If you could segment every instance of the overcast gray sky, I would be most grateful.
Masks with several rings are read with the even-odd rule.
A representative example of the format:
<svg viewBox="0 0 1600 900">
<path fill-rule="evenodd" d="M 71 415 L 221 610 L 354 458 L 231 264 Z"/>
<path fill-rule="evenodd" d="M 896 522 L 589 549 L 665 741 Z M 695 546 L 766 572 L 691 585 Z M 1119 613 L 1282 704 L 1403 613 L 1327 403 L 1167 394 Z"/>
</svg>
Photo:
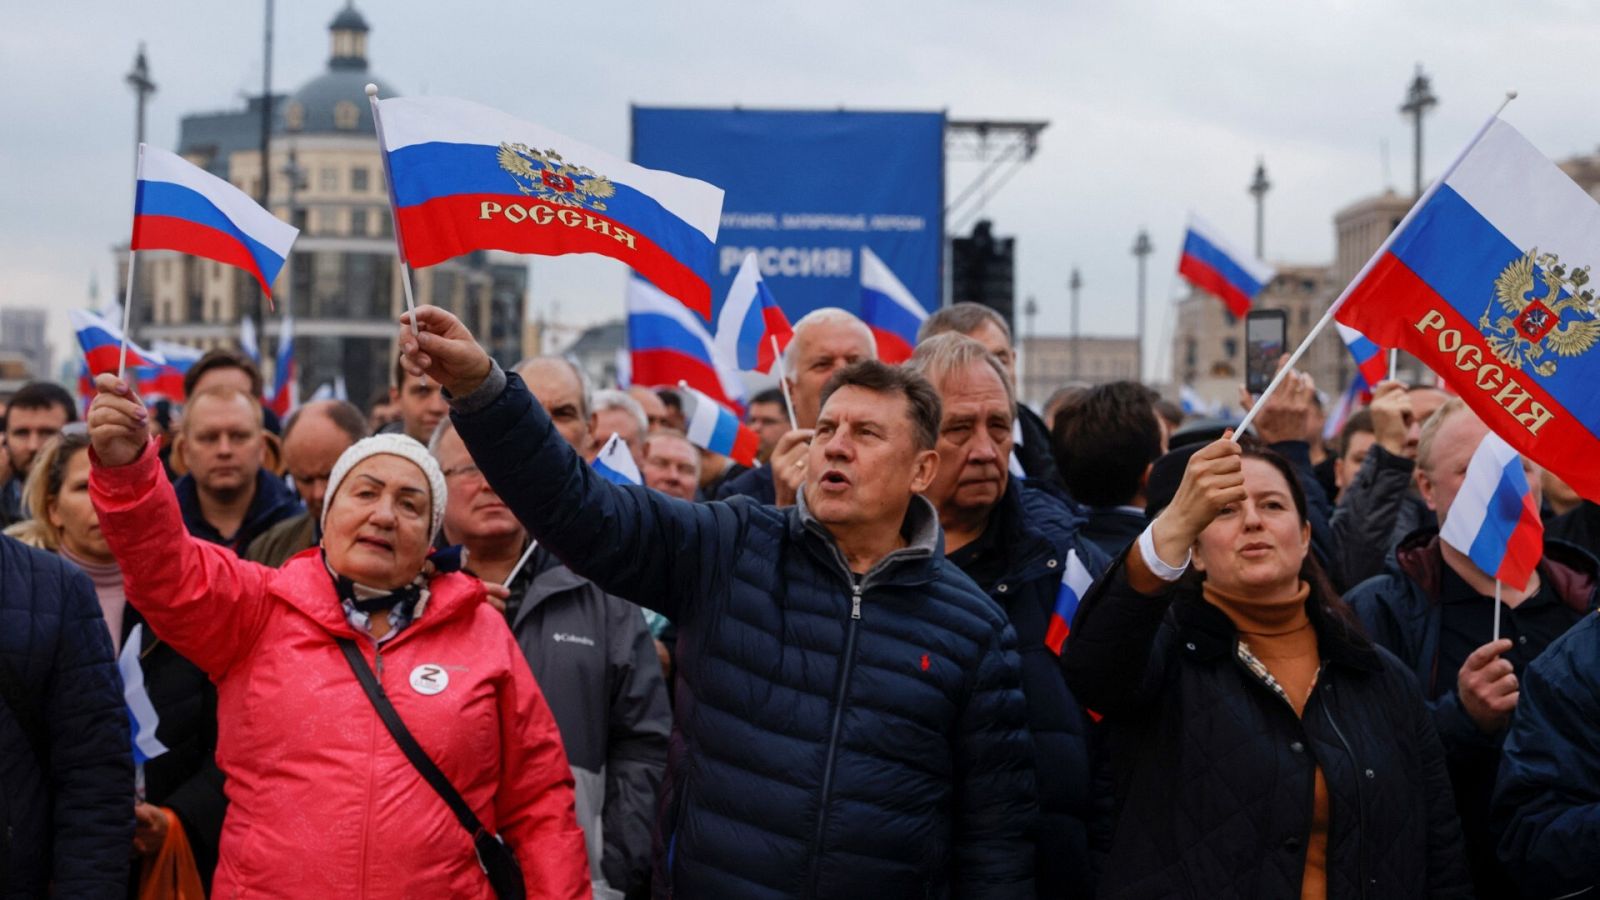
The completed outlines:
<svg viewBox="0 0 1600 900">
<path fill-rule="evenodd" d="M 1427 123 L 1426 170 L 1437 173 L 1511 86 L 1522 92 L 1505 117 L 1554 159 L 1593 151 L 1600 139 L 1595 119 L 1600 15 L 1590 3 L 1384 0 L 1333 2 L 922 2 L 684 3 L 592 2 L 569 4 L 363 0 L 373 70 L 400 92 L 459 96 L 489 104 L 626 156 L 629 103 L 947 110 L 954 117 L 1049 119 L 1038 155 L 987 206 L 999 232 L 1017 236 L 1017 297 L 1039 300 L 1038 333 L 1066 332 L 1066 280 L 1073 264 L 1083 270 L 1085 332 L 1126 334 L 1134 328 L 1132 240 L 1141 225 L 1152 234 L 1150 335 L 1161 329 L 1186 210 L 1196 210 L 1247 246 L 1254 216 L 1246 187 L 1258 154 L 1275 185 L 1267 201 L 1267 257 L 1283 262 L 1327 262 L 1333 254 L 1333 211 L 1385 187 L 1380 145 L 1387 141 L 1393 186 L 1405 190 L 1411 179 L 1409 128 L 1396 111 L 1416 64 L 1423 62 L 1441 102 Z M 149 141 L 172 148 L 184 113 L 235 107 L 260 84 L 262 7 L 260 0 L 152 0 L 139 4 L 91 2 L 9 4 L 0 23 L 0 304 L 47 304 L 57 311 L 60 356 L 69 352 L 62 309 L 84 304 L 91 275 L 110 293 L 112 243 L 125 239 L 130 222 L 133 101 L 123 79 L 143 39 L 159 89 L 149 111 Z M 534 261 L 534 304 L 576 322 L 620 315 L 624 270 L 611 260 L 568 257 Z M 327 26 L 344 0 L 278 0 L 275 87 L 290 91 L 324 69 Z M 948 189 L 964 188 L 977 167 L 951 165 Z"/>
</svg>

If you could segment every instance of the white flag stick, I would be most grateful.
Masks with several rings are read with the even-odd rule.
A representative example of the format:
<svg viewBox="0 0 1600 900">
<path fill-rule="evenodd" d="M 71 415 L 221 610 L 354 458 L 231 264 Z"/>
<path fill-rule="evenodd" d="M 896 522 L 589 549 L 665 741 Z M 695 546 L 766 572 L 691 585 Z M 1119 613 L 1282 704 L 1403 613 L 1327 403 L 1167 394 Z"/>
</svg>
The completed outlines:
<svg viewBox="0 0 1600 900">
<path fill-rule="evenodd" d="M 1495 588 L 1493 622 L 1493 641 L 1498 641 L 1500 638 L 1501 609 L 1502 605 L 1502 584 L 1500 580 L 1496 578 L 1495 583 Z"/>
<path fill-rule="evenodd" d="M 775 335 L 769 335 L 775 354 L 775 365 L 779 367 L 779 381 L 784 398 L 792 430 L 798 430 L 792 399 L 784 365 L 782 352 L 779 348 Z"/>
<path fill-rule="evenodd" d="M 1235 437 L 1243 434 L 1268 399 L 1322 330 L 1332 321 L 1334 315 L 1353 291 L 1387 253 L 1392 244 L 1451 175 L 1481 139 L 1509 102 L 1517 96 L 1516 91 L 1508 91 L 1504 99 L 1494 112 L 1480 127 L 1439 177 L 1431 183 L 1400 222 L 1384 240 L 1378 249 L 1340 294 L 1306 336 L 1285 365 L 1281 367 L 1267 387 L 1235 429 Z M 1394 364 L 1391 360 L 1391 379 Z"/>
<path fill-rule="evenodd" d="M 126 290 L 124 299 L 118 374 L 119 381 L 125 377 L 129 332 L 131 325 L 131 312 L 135 298 L 135 277 L 137 253 L 133 248 L 130 235 L 130 243 Z M 140 143 L 137 149 L 135 219 L 138 215 L 137 202 L 137 183 L 142 177 L 142 173 L 145 143 Z"/>
<path fill-rule="evenodd" d="M 530 539 L 530 543 L 502 585 L 508 589 L 523 567 L 528 561 L 538 544 L 536 540 Z"/>
<path fill-rule="evenodd" d="M 1398 350 L 1394 348 L 1390 348 L 1388 358 L 1388 366 L 1387 379 L 1392 381 L 1396 379 L 1397 375 Z"/>
<path fill-rule="evenodd" d="M 411 329 L 415 337 L 419 332 L 415 313 L 416 307 L 413 294 L 411 271 L 404 249 L 392 178 L 389 165 L 387 145 L 384 139 L 379 108 L 378 91 L 376 84 L 370 83 L 364 88 L 369 99 L 375 131 L 379 141 L 379 149 L 390 202 L 391 216 L 398 258 L 402 268 L 402 282 L 407 311 L 411 313 Z"/>
</svg>

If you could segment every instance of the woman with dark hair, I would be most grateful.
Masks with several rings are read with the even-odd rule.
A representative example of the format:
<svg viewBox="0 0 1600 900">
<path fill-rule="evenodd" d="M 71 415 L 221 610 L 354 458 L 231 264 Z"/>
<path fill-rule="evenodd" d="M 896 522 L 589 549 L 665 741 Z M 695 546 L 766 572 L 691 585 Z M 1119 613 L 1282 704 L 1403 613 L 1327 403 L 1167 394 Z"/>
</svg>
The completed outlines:
<svg viewBox="0 0 1600 900">
<path fill-rule="evenodd" d="M 216 689 L 204 672 L 152 633 L 139 612 L 125 602 L 123 573 L 103 534 L 89 495 L 90 441 L 86 426 L 72 422 L 38 452 L 22 493 L 31 518 L 6 531 L 20 540 L 56 554 L 85 572 L 93 583 L 114 647 L 126 666 L 135 665 L 158 724 L 152 734 L 142 736 L 135 783 L 128 786 L 136 821 L 130 880 L 137 885 L 145 861 L 154 859 L 164 844 L 181 832 L 193 855 L 196 875 L 209 890 L 226 807 L 222 776 L 214 761 L 217 740 Z"/>
<path fill-rule="evenodd" d="M 1075 617 L 1062 660 L 1072 691 L 1105 720 L 1115 795 L 1115 830 L 1100 886 L 1103 897 L 1471 897 L 1442 749 L 1412 675 L 1362 635 L 1308 552 L 1311 539 L 1304 494 L 1288 462 L 1268 449 L 1242 448 L 1227 435 L 1193 454 L 1171 502 L 1087 595 Z"/>
</svg>

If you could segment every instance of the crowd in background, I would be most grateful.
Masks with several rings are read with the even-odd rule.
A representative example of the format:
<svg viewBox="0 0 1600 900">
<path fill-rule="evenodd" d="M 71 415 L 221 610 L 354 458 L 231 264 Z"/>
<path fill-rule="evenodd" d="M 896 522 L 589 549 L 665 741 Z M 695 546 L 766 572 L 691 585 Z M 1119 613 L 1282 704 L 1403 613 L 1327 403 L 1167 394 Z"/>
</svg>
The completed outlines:
<svg viewBox="0 0 1600 900">
<path fill-rule="evenodd" d="M 1599 677 L 1595 673 L 1600 508 L 1525 459 L 1545 520 L 1545 554 L 1527 588 L 1504 587 L 1497 619 L 1494 578 L 1437 535 L 1487 428 L 1461 401 L 1434 387 L 1387 382 L 1325 442 L 1324 395 L 1293 372 L 1237 441 L 1228 421 L 1194 420 L 1138 382 L 1063 386 L 1036 412 L 1018 400 L 1012 335 L 992 310 L 960 303 L 928 318 L 909 363 L 879 364 L 871 331 L 847 311 L 819 310 L 798 321 L 780 367 L 788 387 L 755 394 L 744 416 L 761 441 L 753 469 L 693 445 L 673 389 L 596 390 L 569 359 L 538 356 L 503 372 L 449 314 L 425 308 L 399 334 L 391 387 L 366 405 L 316 400 L 279 422 L 261 405 L 262 375 L 248 355 L 212 350 L 187 372 L 183 406 L 145 403 L 108 375 L 83 422 L 77 400 L 55 384 L 30 383 L 9 399 L 0 454 L 0 812 L 0 896 L 134 897 L 175 854 L 214 896 L 507 896 L 481 840 L 498 841 L 528 896 L 1536 897 L 1574 895 L 1600 883 Z M 644 486 L 616 486 L 587 465 L 614 433 L 633 455 Z M 449 786 L 433 784 L 384 719 L 388 701 Z"/>
</svg>

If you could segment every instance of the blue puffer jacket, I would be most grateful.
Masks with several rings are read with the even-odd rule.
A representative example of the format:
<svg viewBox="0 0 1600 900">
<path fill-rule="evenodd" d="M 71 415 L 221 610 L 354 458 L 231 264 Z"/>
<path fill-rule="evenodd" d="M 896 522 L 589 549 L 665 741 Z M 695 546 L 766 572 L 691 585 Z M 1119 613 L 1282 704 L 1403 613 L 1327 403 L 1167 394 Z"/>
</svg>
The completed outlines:
<svg viewBox="0 0 1600 900">
<path fill-rule="evenodd" d="M 1074 552 L 1092 577 L 1099 577 L 1110 564 L 1103 553 L 1079 533 L 1085 520 L 1047 489 L 1020 485 L 1012 478 L 988 525 L 994 539 L 993 552 L 1003 560 L 1003 573 L 997 574 L 987 559 L 966 569 L 986 592 L 1004 608 L 1017 635 L 1029 722 L 1034 742 L 1040 814 L 1035 830 L 1037 896 L 1042 897 L 1088 898 L 1094 895 L 1088 831 L 1095 817 L 1089 719 L 1067 686 L 1058 657 L 1045 643 L 1051 614 L 1059 595 L 1069 554 Z"/>
<path fill-rule="evenodd" d="M 0 664 L 6 684 L 0 714 L 0 898 L 39 898 L 119 898 L 125 897 L 133 831 L 133 775 L 128 726 L 111 640 L 90 580 L 81 572 L 51 555 L 0 536 Z"/>
<path fill-rule="evenodd" d="M 1507 735 L 1493 803 L 1494 817 L 1500 833 L 1499 855 L 1526 897 L 1594 896 L 1600 893 L 1600 775 L 1594 764 L 1600 741 L 1600 616 L 1590 614 L 1553 643 L 1529 666 L 1521 683 L 1518 704 Z"/>
<path fill-rule="evenodd" d="M 496 371 L 474 394 L 452 400 L 456 428 L 491 484 L 537 538 L 574 570 L 621 597 L 653 607 L 679 626 L 675 732 L 663 794 L 654 888 L 660 896 L 766 898 L 1031 897 L 1034 854 L 1027 833 L 1035 817 L 1033 756 L 1012 631 L 1001 609 L 944 559 L 934 509 L 919 497 L 907 519 L 908 547 L 890 554 L 856 584 L 828 533 L 798 505 L 785 511 L 748 502 L 689 504 L 643 488 L 614 486 L 596 474 L 570 449 L 518 378 Z"/>
</svg>

